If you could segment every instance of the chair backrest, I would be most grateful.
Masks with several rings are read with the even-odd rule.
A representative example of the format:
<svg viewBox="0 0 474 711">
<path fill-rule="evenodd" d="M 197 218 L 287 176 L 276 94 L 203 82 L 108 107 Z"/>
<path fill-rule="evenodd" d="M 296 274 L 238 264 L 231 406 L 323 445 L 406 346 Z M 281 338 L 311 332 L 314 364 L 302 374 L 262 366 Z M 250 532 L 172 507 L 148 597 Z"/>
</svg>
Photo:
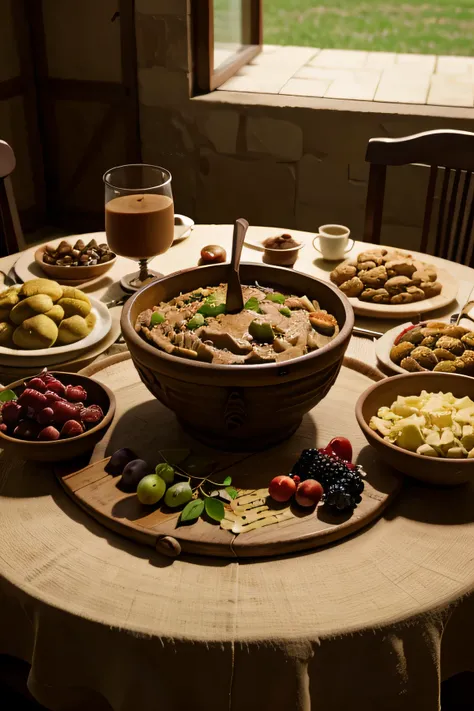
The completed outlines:
<svg viewBox="0 0 474 711">
<path fill-rule="evenodd" d="M 430 167 L 429 173 L 420 248 L 423 253 L 429 251 L 435 255 L 470 265 L 474 264 L 474 246 L 471 241 L 474 221 L 474 181 L 472 177 L 474 170 L 474 133 L 452 130 L 436 130 L 395 139 L 377 138 L 369 140 L 365 160 L 370 163 L 370 169 L 365 218 L 364 241 L 380 244 L 387 166 L 398 166 L 412 164 L 419 164 Z M 438 206 L 435 194 L 437 185 L 441 186 Z"/>
<path fill-rule="evenodd" d="M 21 250 L 25 248 L 25 243 L 21 227 L 12 187 L 10 176 L 16 165 L 14 153 L 9 144 L 0 139 L 0 256 L 5 256 Z"/>
</svg>

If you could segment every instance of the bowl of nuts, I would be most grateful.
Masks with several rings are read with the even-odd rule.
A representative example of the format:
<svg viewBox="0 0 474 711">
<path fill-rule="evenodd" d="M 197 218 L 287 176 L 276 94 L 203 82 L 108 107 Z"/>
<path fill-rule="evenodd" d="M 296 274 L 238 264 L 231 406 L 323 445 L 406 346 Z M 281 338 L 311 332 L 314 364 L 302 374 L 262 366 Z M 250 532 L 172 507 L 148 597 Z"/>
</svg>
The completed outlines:
<svg viewBox="0 0 474 711">
<path fill-rule="evenodd" d="M 116 256 L 105 243 L 98 244 L 95 239 L 91 239 L 87 244 L 80 238 L 73 242 L 63 240 L 57 245 L 43 245 L 35 251 L 35 261 L 46 274 L 60 283 L 65 282 L 71 285 L 73 281 L 79 283 L 94 279 L 104 274 L 112 267 L 116 260 Z"/>
</svg>

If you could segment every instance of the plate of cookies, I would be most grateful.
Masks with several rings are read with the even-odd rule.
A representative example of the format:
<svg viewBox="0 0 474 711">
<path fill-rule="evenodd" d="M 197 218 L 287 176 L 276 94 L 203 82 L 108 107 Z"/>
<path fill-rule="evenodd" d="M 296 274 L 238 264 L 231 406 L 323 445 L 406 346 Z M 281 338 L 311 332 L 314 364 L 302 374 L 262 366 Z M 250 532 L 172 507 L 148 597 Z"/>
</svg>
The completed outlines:
<svg viewBox="0 0 474 711">
<path fill-rule="evenodd" d="M 356 314 L 369 317 L 390 318 L 408 318 L 447 306 L 456 299 L 458 286 L 454 278 L 445 270 L 421 260 L 404 251 L 381 247 L 361 252 L 357 257 L 346 261 L 337 266 L 330 274 L 330 279 L 349 299 Z"/>
</svg>

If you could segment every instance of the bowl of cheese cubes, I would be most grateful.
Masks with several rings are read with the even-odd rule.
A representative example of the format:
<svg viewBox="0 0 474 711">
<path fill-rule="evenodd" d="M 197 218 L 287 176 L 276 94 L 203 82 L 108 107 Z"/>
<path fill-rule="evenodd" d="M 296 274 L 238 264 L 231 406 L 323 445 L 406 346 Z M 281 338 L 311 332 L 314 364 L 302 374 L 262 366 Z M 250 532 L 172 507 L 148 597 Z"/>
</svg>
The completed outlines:
<svg viewBox="0 0 474 711">
<path fill-rule="evenodd" d="M 472 377 L 438 372 L 424 372 L 407 374 L 383 379 L 372 386 L 361 395 L 356 405 L 356 418 L 367 440 L 387 463 L 401 472 L 427 483 L 438 485 L 455 485 L 465 483 L 474 477 L 474 383 Z"/>
</svg>

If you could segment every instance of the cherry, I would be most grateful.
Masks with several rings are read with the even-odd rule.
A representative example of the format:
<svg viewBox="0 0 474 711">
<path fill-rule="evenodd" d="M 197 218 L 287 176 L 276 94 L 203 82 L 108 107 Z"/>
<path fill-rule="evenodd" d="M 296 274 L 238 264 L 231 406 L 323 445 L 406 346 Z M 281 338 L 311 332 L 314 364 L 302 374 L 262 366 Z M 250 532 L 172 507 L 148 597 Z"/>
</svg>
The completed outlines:
<svg viewBox="0 0 474 711">
<path fill-rule="evenodd" d="M 27 385 L 28 388 L 39 391 L 39 392 L 44 393 L 46 390 L 46 385 L 44 381 L 39 377 L 35 377 L 30 380 Z"/>
<path fill-rule="evenodd" d="M 79 402 L 87 400 L 87 393 L 85 389 L 80 385 L 67 385 L 65 389 L 65 396 L 69 401 L 74 402 Z"/>
<path fill-rule="evenodd" d="M 39 432 L 38 436 L 38 440 L 45 441 L 54 441 L 59 439 L 60 435 L 59 431 L 55 427 L 51 426 L 47 426 Z"/>
<path fill-rule="evenodd" d="M 303 507 L 311 507 L 316 505 L 321 499 L 324 493 L 322 485 L 317 481 L 313 479 L 308 479 L 298 485 L 296 492 L 296 502 Z"/>
<path fill-rule="evenodd" d="M 269 486 L 269 494 L 276 502 L 288 502 L 296 491 L 296 483 L 291 477 L 282 475 L 273 478 Z"/>
<path fill-rule="evenodd" d="M 81 423 L 75 420 L 67 420 L 64 424 L 61 430 L 61 437 L 72 437 L 77 436 L 83 433 L 84 429 Z"/>
<path fill-rule="evenodd" d="M 331 453 L 338 457 L 346 462 L 351 462 L 353 453 L 352 450 L 352 446 L 350 442 L 347 438 L 343 437 L 334 437 L 329 443 L 326 448 L 325 452 L 331 454 Z"/>
<path fill-rule="evenodd" d="M 41 428 L 36 422 L 24 420 L 17 425 L 14 430 L 13 435 L 19 439 L 30 440 L 36 439 L 37 436 Z"/>
</svg>

